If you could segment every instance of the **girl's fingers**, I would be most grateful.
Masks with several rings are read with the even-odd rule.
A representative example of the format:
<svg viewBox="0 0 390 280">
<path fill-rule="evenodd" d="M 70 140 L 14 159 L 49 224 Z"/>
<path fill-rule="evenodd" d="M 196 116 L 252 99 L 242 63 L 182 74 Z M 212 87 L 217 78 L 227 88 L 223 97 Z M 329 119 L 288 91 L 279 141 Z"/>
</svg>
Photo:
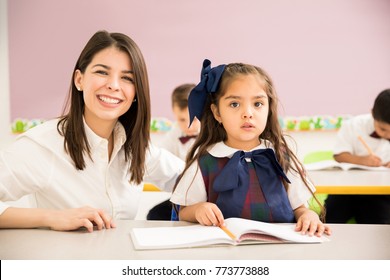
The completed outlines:
<svg viewBox="0 0 390 280">
<path fill-rule="evenodd" d="M 218 212 L 217 210 L 216 217 L 218 221 L 218 225 L 221 226 L 225 226 L 224 218 L 222 212 L 218 209 L 220 208 L 217 208 Z"/>
<path fill-rule="evenodd" d="M 320 237 L 324 233 L 325 227 L 322 223 L 319 223 L 317 227 L 316 236 Z"/>
<path fill-rule="evenodd" d="M 218 225 L 218 220 L 213 210 L 212 209 L 208 209 L 210 210 L 206 212 L 206 216 L 210 224 L 208 225 Z"/>
</svg>

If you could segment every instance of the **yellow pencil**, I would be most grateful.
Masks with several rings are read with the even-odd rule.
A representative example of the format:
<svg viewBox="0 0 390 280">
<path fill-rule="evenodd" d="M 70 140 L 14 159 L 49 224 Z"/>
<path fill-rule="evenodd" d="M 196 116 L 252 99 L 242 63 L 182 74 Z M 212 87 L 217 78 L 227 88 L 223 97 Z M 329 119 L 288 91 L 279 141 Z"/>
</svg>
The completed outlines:
<svg viewBox="0 0 390 280">
<path fill-rule="evenodd" d="M 359 134 L 358 138 L 364 146 L 370 155 L 373 155 L 373 151 L 371 149 L 361 136 Z"/>
<path fill-rule="evenodd" d="M 220 227 L 228 236 L 234 240 L 236 240 L 236 236 L 231 232 L 224 226 L 220 226 Z"/>
</svg>

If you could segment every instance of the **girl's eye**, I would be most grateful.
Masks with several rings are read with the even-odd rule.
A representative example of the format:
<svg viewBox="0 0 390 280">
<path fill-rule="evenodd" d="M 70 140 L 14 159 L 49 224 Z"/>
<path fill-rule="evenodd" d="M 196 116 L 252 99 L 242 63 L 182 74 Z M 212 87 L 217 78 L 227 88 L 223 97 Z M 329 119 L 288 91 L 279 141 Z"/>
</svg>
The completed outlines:
<svg viewBox="0 0 390 280">
<path fill-rule="evenodd" d="M 235 108 L 239 107 L 239 103 L 237 102 L 232 102 L 231 104 L 230 102 L 230 107 Z"/>
<path fill-rule="evenodd" d="M 255 102 L 254 106 L 255 104 L 255 107 L 261 107 L 262 105 L 262 103 L 260 102 Z"/>
</svg>

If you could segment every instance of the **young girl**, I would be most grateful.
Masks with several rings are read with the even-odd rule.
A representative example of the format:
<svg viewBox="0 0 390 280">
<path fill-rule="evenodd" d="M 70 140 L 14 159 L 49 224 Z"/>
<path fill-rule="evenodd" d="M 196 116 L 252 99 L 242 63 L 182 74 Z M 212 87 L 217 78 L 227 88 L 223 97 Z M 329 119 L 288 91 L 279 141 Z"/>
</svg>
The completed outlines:
<svg viewBox="0 0 390 280">
<path fill-rule="evenodd" d="M 61 118 L 50 120 L 22 134 L 7 150 L 0 152 L 0 228 L 23 228 L 46 227 L 56 230 L 72 230 L 83 226 L 92 232 L 94 224 L 98 229 L 115 227 L 113 219 L 133 219 L 137 212 L 144 179 L 170 191 L 184 166 L 183 161 L 169 153 L 149 145 L 150 137 L 150 104 L 149 87 L 146 67 L 142 54 L 135 42 L 125 34 L 100 31 L 91 37 L 81 53 L 74 68 L 65 114 Z M 33 194 L 38 208 L 28 209 L 11 207 L 3 202 L 18 199 L 27 194 Z"/>
<path fill-rule="evenodd" d="M 287 223 L 297 221 L 296 230 L 304 234 L 321 236 L 324 232 L 330 235 L 330 228 L 322 223 L 316 213 L 307 208 L 307 200 L 313 196 L 314 187 L 305 177 L 302 166 L 289 148 L 280 128 L 277 113 L 277 98 L 271 78 L 259 67 L 238 63 L 223 65 L 211 68 L 209 60 L 204 60 L 200 82 L 191 93 L 189 99 L 190 121 L 195 117 L 201 120 L 201 131 L 188 156 L 185 168 L 171 198 L 171 202 L 179 206 L 179 219 L 206 225 L 224 225 L 224 218 L 239 217 L 268 222 L 278 222 Z"/>
</svg>

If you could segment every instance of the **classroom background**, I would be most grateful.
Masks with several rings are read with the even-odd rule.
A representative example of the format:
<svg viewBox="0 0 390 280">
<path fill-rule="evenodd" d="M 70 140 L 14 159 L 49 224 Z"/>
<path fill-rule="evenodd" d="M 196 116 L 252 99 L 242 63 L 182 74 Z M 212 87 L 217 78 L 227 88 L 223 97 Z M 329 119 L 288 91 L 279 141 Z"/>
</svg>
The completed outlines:
<svg viewBox="0 0 390 280">
<path fill-rule="evenodd" d="M 172 118 L 169 96 L 174 87 L 185 82 L 198 82 L 203 58 L 209 58 L 214 65 L 232 62 L 245 62 L 262 66 L 273 78 L 284 109 L 281 114 L 285 116 L 359 114 L 369 111 L 372 101 L 380 90 L 389 87 L 390 67 L 390 0 L 299 0 L 295 1 L 279 0 L 248 0 L 239 2 L 234 0 L 167 0 L 163 1 L 155 0 L 82 0 L 55 1 L 47 0 L 1 0 L 1 114 L 2 127 L 7 127 L 15 118 L 46 119 L 60 115 L 68 89 L 72 70 L 78 54 L 88 38 L 99 29 L 126 33 L 136 41 L 143 52 L 148 66 L 151 89 L 153 116 Z"/>
<path fill-rule="evenodd" d="M 12 141 L 11 125 L 15 126 L 15 120 L 23 120 L 22 130 L 60 114 L 68 91 L 71 73 L 77 56 L 85 42 L 92 34 L 101 29 L 126 33 L 134 39 L 140 47 L 146 59 L 150 81 L 153 119 L 152 128 L 156 132 L 163 131 L 173 118 L 170 101 L 171 91 L 181 83 L 198 83 L 203 58 L 209 58 L 214 66 L 222 63 L 243 62 L 259 65 L 269 72 L 274 81 L 281 103 L 281 124 L 297 141 L 300 147 L 298 154 L 303 155 L 317 146 L 330 147 L 339 120 L 355 115 L 369 112 L 376 95 L 385 88 L 389 88 L 390 66 L 390 1 L 386 0 L 271 0 L 248 0 L 240 2 L 233 0 L 167 0 L 163 1 L 155 0 L 82 0 L 55 1 L 47 0 L 0 0 L 0 149 Z M 314 133 L 296 133 L 314 129 Z M 153 134 L 152 138 L 158 140 L 159 134 Z"/>
<path fill-rule="evenodd" d="M 11 126 L 17 118 L 38 122 L 58 116 L 61 112 L 68 91 L 72 69 L 81 49 L 92 34 L 101 29 L 126 33 L 136 41 L 145 56 L 149 73 L 152 103 L 152 116 L 158 126 L 173 119 L 170 97 L 172 90 L 181 83 L 198 83 L 203 58 L 211 59 L 213 65 L 232 62 L 244 62 L 258 65 L 265 69 L 273 79 L 282 105 L 281 122 L 298 143 L 298 155 L 301 159 L 307 153 L 318 148 L 331 149 L 337 127 L 323 127 L 315 129 L 317 118 L 332 120 L 330 124 L 336 124 L 338 119 L 369 112 L 375 97 L 382 90 L 390 87 L 390 16 L 390 0 L 247 0 L 243 1 L 227 0 L 143 0 L 71 0 L 63 1 L 41 0 L 0 0 L 0 149 L 14 139 L 15 135 L 11 131 Z M 158 127 L 156 133 L 152 133 L 152 141 L 158 141 L 162 129 Z"/>
</svg>

